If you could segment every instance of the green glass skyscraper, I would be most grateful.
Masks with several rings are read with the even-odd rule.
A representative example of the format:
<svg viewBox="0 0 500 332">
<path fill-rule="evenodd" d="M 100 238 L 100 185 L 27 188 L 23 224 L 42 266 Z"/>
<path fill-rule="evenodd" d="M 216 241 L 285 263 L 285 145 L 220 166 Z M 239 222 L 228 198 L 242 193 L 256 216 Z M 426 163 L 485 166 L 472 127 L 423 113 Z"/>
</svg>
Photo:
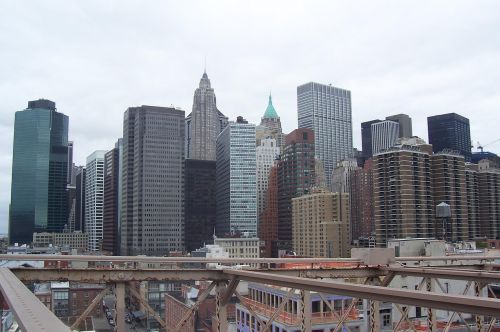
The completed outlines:
<svg viewBox="0 0 500 332">
<path fill-rule="evenodd" d="M 11 199 L 9 227 L 9 239 L 10 243 L 28 244 L 32 242 L 33 232 L 61 232 L 67 222 L 67 203 L 66 194 L 68 151 L 68 129 L 69 117 L 56 111 L 56 104 L 50 100 L 40 99 L 28 102 L 28 108 L 15 114 L 15 121 L 12 174 Z"/>
</svg>

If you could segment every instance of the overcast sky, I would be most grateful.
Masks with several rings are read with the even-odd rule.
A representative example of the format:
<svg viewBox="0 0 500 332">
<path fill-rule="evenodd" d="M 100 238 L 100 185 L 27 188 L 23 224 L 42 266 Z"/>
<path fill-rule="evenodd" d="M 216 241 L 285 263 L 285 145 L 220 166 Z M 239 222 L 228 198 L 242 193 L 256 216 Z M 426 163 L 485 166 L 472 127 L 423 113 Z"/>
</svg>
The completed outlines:
<svg viewBox="0 0 500 332">
<path fill-rule="evenodd" d="M 208 74 L 217 97 L 218 108 L 231 119 L 241 114 L 253 123 L 258 123 L 267 105 L 269 90 L 286 133 L 296 128 L 296 86 L 311 81 L 332 85 L 351 90 L 352 97 L 354 145 L 360 147 L 360 122 L 404 112 L 413 118 L 413 133 L 427 140 L 426 116 L 454 112 L 470 118 L 472 140 L 484 145 L 500 137 L 500 1 L 494 1 L 252 1 L 70 1 L 5 1 L 0 4 L 0 180 L 0 232 L 6 232 L 10 191 L 14 113 L 25 108 L 29 99 L 47 98 L 57 102 L 57 109 L 70 117 L 70 140 L 75 141 L 75 163 L 83 164 L 87 155 L 98 149 L 110 149 L 122 133 L 122 117 L 126 107 L 142 105 L 178 106 L 190 113 L 194 90 L 198 85 L 206 61 Z M 485 149 L 500 154 L 500 141 Z"/>
</svg>

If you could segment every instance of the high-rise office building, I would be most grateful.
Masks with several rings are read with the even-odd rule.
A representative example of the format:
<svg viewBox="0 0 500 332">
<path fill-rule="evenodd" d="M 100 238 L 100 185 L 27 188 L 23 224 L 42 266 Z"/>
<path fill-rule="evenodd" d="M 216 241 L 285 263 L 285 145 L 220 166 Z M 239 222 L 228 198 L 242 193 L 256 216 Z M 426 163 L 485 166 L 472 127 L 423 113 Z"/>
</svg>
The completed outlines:
<svg viewBox="0 0 500 332">
<path fill-rule="evenodd" d="M 393 121 L 388 120 L 375 123 L 371 124 L 372 142 L 372 152 L 374 155 L 378 153 L 395 145 L 399 137 L 399 123 Z"/>
<path fill-rule="evenodd" d="M 435 233 L 437 237 L 442 238 L 448 241 L 465 241 L 473 238 L 469 232 L 467 188 L 464 157 L 456 152 L 444 150 L 436 154 L 430 155 L 433 195 L 434 206 L 444 202 L 450 206 L 451 216 L 448 220 L 442 220 L 436 219 L 435 224 Z"/>
<path fill-rule="evenodd" d="M 78 231 L 85 231 L 85 190 L 86 186 L 85 184 L 86 170 L 84 166 L 80 166 L 76 172 L 76 182 L 75 186 L 76 190 L 75 201 L 75 222 L 73 230 Z"/>
<path fill-rule="evenodd" d="M 396 122 L 399 124 L 399 137 L 402 138 L 409 138 L 413 136 L 412 131 L 412 121 L 410 117 L 408 115 L 404 114 L 396 114 L 398 115 L 394 115 L 386 117 L 386 120 L 388 120 Z"/>
<path fill-rule="evenodd" d="M 293 239 L 293 251 L 302 256 L 313 257 L 331 258 L 342 257 L 350 257 L 349 224 L 349 194 L 345 193 L 333 193 L 326 190 L 316 190 L 309 194 L 298 197 L 292 199 Z"/>
<path fill-rule="evenodd" d="M 99 150 L 89 155 L 86 160 L 86 180 L 85 195 L 86 199 L 85 204 L 85 231 L 88 235 L 88 250 L 93 251 L 97 251 L 101 250 L 103 235 L 103 214 L 104 192 L 104 158 L 107 151 Z"/>
<path fill-rule="evenodd" d="M 351 93 L 347 90 L 334 87 L 330 85 L 325 85 L 312 82 L 297 87 L 298 119 L 298 124 L 299 128 L 308 128 L 314 131 L 315 151 L 316 157 L 322 161 L 325 172 L 327 182 L 327 186 L 331 186 L 331 179 L 333 170 L 337 162 L 351 157 L 353 149 L 352 134 L 352 124 Z"/>
<path fill-rule="evenodd" d="M 184 111 L 173 108 L 151 106 L 129 107 L 124 114 L 123 141 L 122 192 L 121 235 L 121 246 L 120 255 L 164 255 L 172 251 L 182 251 L 184 247 L 184 139 L 185 127 Z"/>
<path fill-rule="evenodd" d="M 427 118 L 429 144 L 432 144 L 433 152 L 439 152 L 445 149 L 455 150 L 465 157 L 465 161 L 471 161 L 471 143 L 469 119 L 466 118 L 455 113 L 449 113 L 440 115 L 432 116 Z"/>
<path fill-rule="evenodd" d="M 278 257 L 278 174 L 277 172 L 278 168 L 276 164 L 270 169 L 268 180 L 268 186 L 264 203 L 264 208 L 259 218 L 260 223 L 258 228 L 259 238 L 264 242 L 263 257 Z"/>
<path fill-rule="evenodd" d="M 300 128 L 293 131 L 287 135 L 284 150 L 281 159 L 278 163 L 278 232 L 278 249 L 283 250 L 292 250 L 292 198 L 301 196 L 310 192 L 311 188 L 315 185 L 316 178 L 315 173 L 315 159 L 314 155 L 315 149 L 315 139 L 313 130 Z"/>
<path fill-rule="evenodd" d="M 216 227 L 216 234 L 223 237 L 225 234 L 241 232 L 240 233 L 248 232 L 250 236 L 257 236 L 257 230 L 256 157 L 255 134 L 255 125 L 251 124 L 239 117 L 236 122 L 230 122 L 217 138 L 216 194 L 217 198 L 216 209 L 217 222 Z"/>
<path fill-rule="evenodd" d="M 121 172 L 122 168 L 121 161 L 121 157 L 123 153 L 123 140 L 120 138 L 116 143 L 114 148 L 106 153 L 104 157 L 104 189 L 103 212 L 103 235 L 102 248 L 104 252 L 110 253 L 113 255 L 119 255 L 120 246 L 119 235 L 120 235 L 119 231 L 121 207 Z"/>
<path fill-rule="evenodd" d="M 282 131 L 281 123 L 280 118 L 277 113 L 272 103 L 272 98 L 270 94 L 268 105 L 262 118 L 260 125 L 256 127 L 256 142 L 257 146 L 261 146 L 261 140 L 270 137 L 276 140 L 276 144 L 280 149 L 280 153 L 283 148 L 285 141 L 285 136 Z"/>
<path fill-rule="evenodd" d="M 216 161 L 208 160 L 185 159 L 185 241 L 186 251 L 190 252 L 203 247 L 205 243 L 211 243 L 213 236 L 216 223 Z"/>
<path fill-rule="evenodd" d="M 280 148 L 277 144 L 277 141 L 273 138 L 268 137 L 260 140 L 260 144 L 256 148 L 256 166 L 257 188 L 257 215 L 260 223 L 260 217 L 265 205 L 266 193 L 268 188 L 269 174 L 271 168 L 275 163 L 280 154 Z"/>
<path fill-rule="evenodd" d="M 61 113 L 57 112 L 55 103 L 49 100 L 42 99 L 28 102 L 28 108 L 15 114 L 15 118 L 12 171 L 11 198 L 9 226 L 9 243 L 29 244 L 32 240 L 34 232 L 62 232 L 68 219 L 66 191 L 68 160 L 68 117 Z"/>
<path fill-rule="evenodd" d="M 418 146 L 402 145 L 374 155 L 373 160 L 374 213 L 376 238 L 377 246 L 385 246 L 389 239 L 411 238 L 434 237 L 434 214 L 435 208 L 433 204 L 430 165 L 430 155 Z"/>
<path fill-rule="evenodd" d="M 216 101 L 216 97 L 210 81 L 205 71 L 200 81 L 199 88 L 195 89 L 192 112 L 188 116 L 185 121 L 186 127 L 185 131 L 186 139 L 185 143 L 186 153 L 186 159 L 209 160 L 216 160 L 216 141 L 217 137 L 227 124 L 228 120 L 217 108 Z"/>
<path fill-rule="evenodd" d="M 372 145 L 372 124 L 381 122 L 382 121 L 377 119 L 375 120 L 369 121 L 361 123 L 361 127 L 362 149 L 362 155 L 364 159 L 368 159 L 372 157 L 373 156 Z"/>
</svg>

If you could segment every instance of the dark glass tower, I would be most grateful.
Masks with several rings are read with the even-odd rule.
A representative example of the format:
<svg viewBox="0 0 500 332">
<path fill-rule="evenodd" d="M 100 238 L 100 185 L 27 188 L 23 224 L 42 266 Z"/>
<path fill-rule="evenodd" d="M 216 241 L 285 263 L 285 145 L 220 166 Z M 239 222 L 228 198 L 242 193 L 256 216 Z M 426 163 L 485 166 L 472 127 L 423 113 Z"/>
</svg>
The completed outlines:
<svg viewBox="0 0 500 332">
<path fill-rule="evenodd" d="M 465 161 L 471 161 L 471 144 L 469 119 L 466 118 L 455 113 L 450 113 L 433 116 L 427 118 L 428 126 L 428 132 L 429 144 L 432 144 L 434 153 L 439 152 L 445 149 L 449 149 L 458 152 L 465 157 Z"/>
<path fill-rule="evenodd" d="M 365 159 L 369 159 L 373 156 L 372 145 L 372 133 L 371 126 L 372 124 L 381 122 L 381 120 L 377 119 L 375 120 L 369 121 L 361 123 L 362 148 L 362 155 Z"/>
<path fill-rule="evenodd" d="M 206 243 L 211 243 L 214 230 L 216 223 L 216 161 L 187 159 L 185 162 L 185 240 L 186 250 L 190 252 L 202 247 Z"/>
<path fill-rule="evenodd" d="M 66 192 L 68 160 L 68 126 L 69 120 L 67 116 L 56 111 L 55 103 L 49 100 L 42 99 L 34 101 L 30 101 L 26 110 L 16 112 L 15 118 L 10 215 L 9 226 L 9 237 L 10 243 L 32 243 L 32 232 L 62 232 L 67 221 L 67 203 Z"/>
</svg>

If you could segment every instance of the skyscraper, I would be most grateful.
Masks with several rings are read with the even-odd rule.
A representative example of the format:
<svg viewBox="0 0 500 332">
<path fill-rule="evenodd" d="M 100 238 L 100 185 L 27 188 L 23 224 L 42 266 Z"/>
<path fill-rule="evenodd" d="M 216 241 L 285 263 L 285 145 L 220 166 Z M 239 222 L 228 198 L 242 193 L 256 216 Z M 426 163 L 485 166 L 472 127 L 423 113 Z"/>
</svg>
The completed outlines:
<svg viewBox="0 0 500 332">
<path fill-rule="evenodd" d="M 172 251 L 184 250 L 184 139 L 185 127 L 184 111 L 173 108 L 151 106 L 129 107 L 124 114 L 123 141 L 123 155 L 121 233 L 121 247 L 120 254 L 125 255 L 164 255 Z"/>
<path fill-rule="evenodd" d="M 205 243 L 210 243 L 213 238 L 213 234 L 216 223 L 216 161 L 208 160 L 185 159 L 185 241 L 186 251 L 190 252 L 203 247 Z"/>
<path fill-rule="evenodd" d="M 402 145 L 404 146 L 395 147 L 375 155 L 373 161 L 374 212 L 376 239 L 377 246 L 385 246 L 389 239 L 411 237 L 415 238 L 430 237 L 434 236 L 434 209 L 432 191 L 430 165 L 430 155 L 418 146 Z"/>
<path fill-rule="evenodd" d="M 432 144 L 433 152 L 439 152 L 445 149 L 455 150 L 465 157 L 465 161 L 471 161 L 471 143 L 469 119 L 466 118 L 455 113 L 448 113 L 446 114 L 432 116 L 427 118 L 428 126 L 428 130 L 429 144 Z"/>
<path fill-rule="evenodd" d="M 361 127 L 362 149 L 362 155 L 364 159 L 368 159 L 372 157 L 373 156 L 372 145 L 372 124 L 378 123 L 382 121 L 377 119 L 375 120 L 369 121 L 361 123 Z"/>
<path fill-rule="evenodd" d="M 404 114 L 397 114 L 390 116 L 386 117 L 386 120 L 388 120 L 396 122 L 399 124 L 399 137 L 402 138 L 409 138 L 413 136 L 412 131 L 412 121 L 410 117 L 408 115 Z"/>
<path fill-rule="evenodd" d="M 261 140 L 260 143 L 256 148 L 256 163 L 257 189 L 257 215 L 259 220 L 264 207 L 266 197 L 266 193 L 268 188 L 269 174 L 271 168 L 275 163 L 280 154 L 280 148 L 277 144 L 277 141 L 273 138 L 268 137 Z"/>
<path fill-rule="evenodd" d="M 85 231 L 88 235 L 88 250 L 93 251 L 97 251 L 101 249 L 103 234 L 103 213 L 104 191 L 104 159 L 106 151 L 98 150 L 87 157 L 86 164 L 86 178 L 85 197 L 86 195 L 85 208 Z"/>
<path fill-rule="evenodd" d="M 216 140 L 218 135 L 227 124 L 228 119 L 217 109 L 216 101 L 216 97 L 210 81 L 205 71 L 194 94 L 192 114 L 191 112 L 186 119 L 186 159 L 209 160 L 216 160 Z"/>
<path fill-rule="evenodd" d="M 314 131 L 315 147 L 315 154 L 323 163 L 328 187 L 330 187 L 332 174 L 334 168 L 338 162 L 351 157 L 353 151 L 352 134 L 352 126 L 351 95 L 350 91 L 334 87 L 330 85 L 324 85 L 317 83 L 311 82 L 297 87 L 298 117 L 298 124 L 299 128 L 308 128 Z"/>
<path fill-rule="evenodd" d="M 270 137 L 276 140 L 277 145 L 282 151 L 285 141 L 285 136 L 282 131 L 281 123 L 280 118 L 277 113 L 272 103 L 272 98 L 270 94 L 268 104 L 268 105 L 262 118 L 260 125 L 256 127 L 256 140 L 257 146 L 261 145 L 261 140 Z"/>
<path fill-rule="evenodd" d="M 217 139 L 216 193 L 217 197 L 216 210 L 217 219 L 216 228 L 217 235 L 222 236 L 229 233 L 241 232 L 248 232 L 250 236 L 257 236 L 257 230 L 256 161 L 255 130 L 255 125 L 250 124 L 239 116 L 236 122 L 230 122 L 222 132 Z"/>
<path fill-rule="evenodd" d="M 75 208 L 75 224 L 73 229 L 79 231 L 85 231 L 85 188 L 86 188 L 85 184 L 86 170 L 84 166 L 80 166 L 76 173 L 76 186 L 75 184 L 76 189 Z"/>
<path fill-rule="evenodd" d="M 372 150 L 373 154 L 376 154 L 395 145 L 399 137 L 399 124 L 396 122 L 388 120 L 375 123 L 371 124 L 372 142 Z"/>
<path fill-rule="evenodd" d="M 10 218 L 9 223 L 9 243 L 31 243 L 35 232 L 61 232 L 68 220 L 66 191 L 68 162 L 68 117 L 61 113 L 57 112 L 55 103 L 49 100 L 41 99 L 28 102 L 28 108 L 15 114 L 11 194 Z"/>
<path fill-rule="evenodd" d="M 278 174 L 277 172 L 278 168 L 276 164 L 270 169 L 268 180 L 268 187 L 266 194 L 263 211 L 259 217 L 259 225 L 258 229 L 259 237 L 264 243 L 264 257 L 278 257 L 278 183 Z"/>
<path fill-rule="evenodd" d="M 104 189 L 103 212 L 103 250 L 114 255 L 118 255 L 120 247 L 119 235 L 119 228 L 121 208 L 121 174 L 122 168 L 120 156 L 123 154 L 123 140 L 120 138 L 116 143 L 114 148 L 106 153 L 104 159 Z"/>
<path fill-rule="evenodd" d="M 316 167 L 314 153 L 314 134 L 312 130 L 299 128 L 293 131 L 287 135 L 284 150 L 281 159 L 277 165 L 278 181 L 278 249 L 287 250 L 292 250 L 292 198 L 307 194 L 314 185 L 316 180 L 315 171 Z"/>
</svg>

